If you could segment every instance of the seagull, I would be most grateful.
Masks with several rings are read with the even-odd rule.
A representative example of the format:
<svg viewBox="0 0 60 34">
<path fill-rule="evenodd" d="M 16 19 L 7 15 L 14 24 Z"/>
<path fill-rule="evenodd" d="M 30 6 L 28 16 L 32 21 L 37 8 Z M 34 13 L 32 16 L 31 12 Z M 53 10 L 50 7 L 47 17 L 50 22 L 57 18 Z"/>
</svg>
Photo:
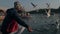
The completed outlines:
<svg viewBox="0 0 60 34">
<path fill-rule="evenodd" d="M 31 4 L 34 8 L 38 5 L 36 5 L 31 2 Z"/>
</svg>

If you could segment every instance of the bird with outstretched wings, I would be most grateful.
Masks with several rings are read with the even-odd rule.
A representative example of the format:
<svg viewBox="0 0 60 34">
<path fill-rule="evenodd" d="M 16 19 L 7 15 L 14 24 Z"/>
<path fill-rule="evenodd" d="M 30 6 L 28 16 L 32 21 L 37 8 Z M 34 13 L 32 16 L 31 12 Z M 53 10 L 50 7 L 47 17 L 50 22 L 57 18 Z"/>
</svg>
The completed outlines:
<svg viewBox="0 0 60 34">
<path fill-rule="evenodd" d="M 34 7 L 38 6 L 36 5 L 31 2 L 31 5 Z"/>
</svg>

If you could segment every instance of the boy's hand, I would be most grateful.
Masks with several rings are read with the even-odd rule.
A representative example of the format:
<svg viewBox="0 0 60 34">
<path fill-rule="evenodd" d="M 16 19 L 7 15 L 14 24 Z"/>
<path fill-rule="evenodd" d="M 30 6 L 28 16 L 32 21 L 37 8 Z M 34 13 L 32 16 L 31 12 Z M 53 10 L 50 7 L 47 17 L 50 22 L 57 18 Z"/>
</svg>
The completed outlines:
<svg viewBox="0 0 60 34">
<path fill-rule="evenodd" d="M 31 27 L 29 27 L 26 29 L 30 32 L 32 32 L 33 31 Z"/>
</svg>

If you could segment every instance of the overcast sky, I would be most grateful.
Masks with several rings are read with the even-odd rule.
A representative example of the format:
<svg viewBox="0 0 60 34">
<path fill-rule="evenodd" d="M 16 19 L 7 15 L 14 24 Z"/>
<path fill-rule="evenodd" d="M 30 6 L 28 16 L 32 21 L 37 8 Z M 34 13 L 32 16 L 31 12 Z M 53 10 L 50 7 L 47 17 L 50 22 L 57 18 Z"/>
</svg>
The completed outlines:
<svg viewBox="0 0 60 34">
<path fill-rule="evenodd" d="M 27 11 L 28 11 L 41 8 L 46 8 L 47 7 L 46 3 L 50 3 L 50 8 L 58 8 L 60 4 L 60 0 L 19 0 L 17 1 L 20 1 L 20 2 L 25 9 Z M 16 0 L 0 0 L 0 8 L 4 9 L 8 8 L 12 8 L 13 6 L 14 1 L 16 1 Z M 34 8 L 33 9 L 33 5 L 32 7 L 31 2 L 35 4 L 36 5 L 38 6 Z"/>
</svg>

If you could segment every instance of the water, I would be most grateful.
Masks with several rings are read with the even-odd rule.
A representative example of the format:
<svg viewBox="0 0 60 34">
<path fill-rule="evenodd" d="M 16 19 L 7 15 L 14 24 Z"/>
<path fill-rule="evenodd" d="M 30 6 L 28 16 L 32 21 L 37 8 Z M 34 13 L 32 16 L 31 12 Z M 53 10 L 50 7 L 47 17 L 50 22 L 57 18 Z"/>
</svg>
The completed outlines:
<svg viewBox="0 0 60 34">
<path fill-rule="evenodd" d="M 36 29 L 36 31 L 30 32 L 28 32 L 26 28 L 22 34 L 57 34 L 55 33 L 60 34 L 59 31 L 60 33 L 59 29 L 60 30 L 59 28 L 58 32 L 56 32 L 57 30 L 55 25 L 51 25 L 51 24 L 55 24 L 58 19 L 58 23 L 59 21 L 60 17 L 59 19 L 60 16 L 58 14 L 52 15 L 49 17 L 46 16 L 48 15 L 38 14 L 31 14 L 32 17 L 29 22 L 26 20 L 25 21 L 26 23 L 30 25 L 33 29 Z M 60 24 L 60 23 L 59 22 L 59 24 Z"/>
<path fill-rule="evenodd" d="M 50 17 L 47 17 L 47 15 L 43 15 L 43 14 L 31 14 L 32 18 L 29 19 L 23 19 L 27 24 L 30 25 L 35 31 L 32 32 L 28 32 L 27 29 L 25 29 L 22 34 L 56 34 L 57 33 L 57 34 L 60 34 L 60 29 L 57 31 L 56 26 L 54 25 L 56 23 L 57 20 L 60 25 L 60 15 L 59 14 L 52 15 Z M 57 32 L 56 31 L 57 31 Z"/>
</svg>

